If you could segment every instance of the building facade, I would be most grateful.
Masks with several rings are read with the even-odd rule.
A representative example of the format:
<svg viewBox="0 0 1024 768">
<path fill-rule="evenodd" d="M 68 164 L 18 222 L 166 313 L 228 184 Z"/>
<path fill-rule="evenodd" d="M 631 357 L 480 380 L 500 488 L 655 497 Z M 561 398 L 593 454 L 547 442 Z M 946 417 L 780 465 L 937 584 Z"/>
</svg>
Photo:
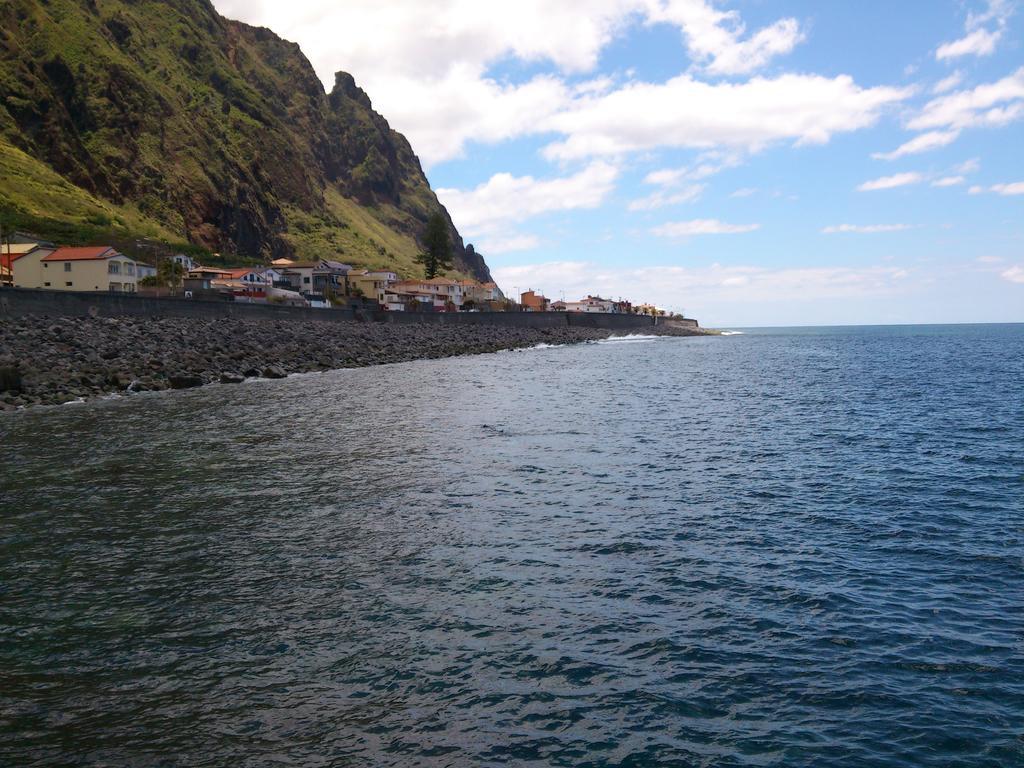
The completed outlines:
<svg viewBox="0 0 1024 768">
<path fill-rule="evenodd" d="M 17 287 L 46 289 L 50 290 L 128 293 L 136 293 L 138 280 L 135 262 L 112 248 L 103 246 L 97 247 L 41 249 L 30 252 L 12 263 L 13 284 Z"/>
<path fill-rule="evenodd" d="M 532 312 L 543 312 L 547 311 L 550 303 L 548 299 L 532 290 L 528 290 L 520 295 L 520 304 L 525 311 Z"/>
<path fill-rule="evenodd" d="M 359 294 L 368 299 L 374 300 L 383 305 L 387 304 L 385 300 L 390 286 L 398 281 L 397 273 L 389 271 L 374 271 L 362 270 L 350 272 L 348 276 L 350 289 L 355 294 Z"/>
</svg>

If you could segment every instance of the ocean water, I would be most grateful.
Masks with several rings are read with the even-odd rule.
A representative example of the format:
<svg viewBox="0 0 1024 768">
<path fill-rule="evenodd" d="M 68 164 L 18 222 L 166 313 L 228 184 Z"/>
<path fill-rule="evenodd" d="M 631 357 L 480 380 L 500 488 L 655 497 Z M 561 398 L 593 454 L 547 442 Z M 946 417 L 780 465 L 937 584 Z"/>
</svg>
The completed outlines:
<svg viewBox="0 0 1024 768">
<path fill-rule="evenodd" d="M 716 338 L 634 339 L 344 371 L 21 412 L 0 419 L 0 766 L 1024 766 L 1024 325 L 770 330 Z"/>
</svg>

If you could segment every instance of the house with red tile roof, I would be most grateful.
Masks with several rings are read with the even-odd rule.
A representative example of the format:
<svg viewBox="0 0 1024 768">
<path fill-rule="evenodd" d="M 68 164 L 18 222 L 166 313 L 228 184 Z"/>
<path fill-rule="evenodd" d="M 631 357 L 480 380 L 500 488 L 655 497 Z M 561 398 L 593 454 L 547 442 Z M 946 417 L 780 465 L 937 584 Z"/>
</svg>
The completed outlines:
<svg viewBox="0 0 1024 768">
<path fill-rule="evenodd" d="M 70 247 L 53 249 L 39 257 L 35 250 L 12 262 L 12 278 L 15 287 L 70 291 L 93 291 L 134 293 L 137 289 L 136 262 L 108 246 L 87 247 Z"/>
</svg>

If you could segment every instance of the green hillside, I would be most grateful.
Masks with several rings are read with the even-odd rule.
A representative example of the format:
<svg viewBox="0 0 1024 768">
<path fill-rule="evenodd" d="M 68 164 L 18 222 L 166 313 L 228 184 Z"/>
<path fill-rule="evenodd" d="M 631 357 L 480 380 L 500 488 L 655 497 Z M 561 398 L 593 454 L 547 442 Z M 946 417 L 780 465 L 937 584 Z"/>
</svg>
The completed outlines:
<svg viewBox="0 0 1024 768">
<path fill-rule="evenodd" d="M 223 19 L 206 0 L 8 0 L 0 6 L 0 223 L 73 244 L 107 240 L 130 246 L 135 238 L 190 244 L 198 248 L 251 259 L 332 257 L 360 266 L 389 267 L 411 275 L 419 238 L 432 211 L 442 209 L 406 139 L 392 130 L 348 74 L 339 73 L 329 95 L 298 47 L 265 30 Z M 452 225 L 458 271 L 489 280 L 484 260 L 466 248 Z"/>
</svg>

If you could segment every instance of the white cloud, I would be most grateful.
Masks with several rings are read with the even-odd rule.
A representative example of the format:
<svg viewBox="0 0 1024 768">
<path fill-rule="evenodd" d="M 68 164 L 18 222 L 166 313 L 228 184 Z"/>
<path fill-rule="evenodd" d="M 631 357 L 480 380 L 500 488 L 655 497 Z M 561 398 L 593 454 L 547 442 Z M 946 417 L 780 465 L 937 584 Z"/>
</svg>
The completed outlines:
<svg viewBox="0 0 1024 768">
<path fill-rule="evenodd" d="M 980 162 L 978 158 L 972 158 L 960 164 L 954 168 L 955 172 L 959 174 L 968 174 L 976 172 L 980 169 Z"/>
<path fill-rule="evenodd" d="M 1003 258 L 996 256 L 981 256 L 976 259 L 977 262 L 987 264 L 997 264 L 1003 262 L 1004 260 Z"/>
<path fill-rule="evenodd" d="M 709 151 L 701 154 L 692 165 L 676 168 L 662 169 L 648 173 L 643 180 L 645 184 L 670 188 L 703 180 L 715 175 L 726 169 L 738 166 L 743 158 L 737 153 Z"/>
<path fill-rule="evenodd" d="M 460 156 L 470 142 L 496 143 L 531 135 L 560 132 L 575 145 L 589 143 L 589 136 L 575 137 L 574 123 L 589 133 L 602 127 L 593 123 L 605 100 L 622 91 L 629 100 L 646 84 L 631 83 L 617 89 L 607 77 L 572 86 L 565 76 L 593 72 L 605 47 L 638 23 L 679 27 L 695 61 L 711 74 L 749 73 L 792 49 L 804 36 L 795 19 L 782 19 L 748 35 L 737 12 L 721 10 L 710 0 L 507 0 L 472 3 L 463 0 L 388 0 L 351 0 L 342 4 L 332 0 L 216 0 L 217 9 L 227 16 L 271 28 L 281 36 L 299 43 L 323 81 L 331 86 L 335 70 L 344 67 L 371 96 L 377 109 L 408 138 L 427 166 Z M 824 142 L 831 134 L 872 124 L 880 108 L 895 100 L 885 89 L 860 89 L 850 81 L 798 77 L 778 87 L 807 87 L 808 104 L 795 96 L 779 104 L 778 124 L 763 137 L 759 131 L 723 143 L 701 128 L 706 112 L 676 108 L 671 125 L 690 125 L 682 142 L 646 140 L 644 146 L 748 145 L 784 137 Z M 555 69 L 522 82 L 501 80 L 491 74 L 492 65 L 509 59 Z M 729 91 L 727 86 L 707 86 L 710 94 L 719 93 L 715 108 L 742 112 L 739 102 L 754 95 L 751 90 Z M 647 94 L 687 97 L 685 82 L 647 85 Z M 629 116 L 634 124 L 657 123 L 662 103 L 653 102 Z M 761 85 L 764 99 L 774 99 L 779 89 Z M 740 121 L 759 119 L 759 114 L 735 117 Z M 620 129 L 613 119 L 608 131 L 615 135 Z M 852 95 L 854 101 L 848 109 L 841 103 Z"/>
<path fill-rule="evenodd" d="M 863 234 L 869 234 L 902 231 L 910 229 L 910 225 L 904 224 L 890 224 L 860 225 L 843 224 L 824 227 L 821 231 L 824 234 L 854 233 Z"/>
<path fill-rule="evenodd" d="M 934 149 L 949 145 L 959 137 L 959 130 L 951 131 L 931 131 L 915 137 L 889 153 L 876 153 L 871 156 L 876 159 L 893 160 L 908 155 L 923 153 Z"/>
<path fill-rule="evenodd" d="M 847 75 L 830 78 L 814 75 L 790 74 L 771 79 L 758 77 L 743 83 L 706 83 L 684 74 L 662 84 L 632 83 L 598 97 L 580 98 L 544 123 L 547 127 L 568 137 L 545 148 L 545 155 L 552 159 L 566 160 L 593 156 L 611 156 L 661 147 L 728 148 L 753 152 L 777 141 L 824 144 L 835 134 L 864 128 L 876 123 L 884 109 L 909 97 L 911 90 L 886 87 L 861 88 Z"/>
<path fill-rule="evenodd" d="M 1003 34 L 1002 30 L 991 31 L 984 29 L 978 29 L 955 41 L 941 45 L 936 51 L 936 58 L 940 60 L 944 59 L 960 57 L 967 55 L 982 56 L 991 55 Z"/>
<path fill-rule="evenodd" d="M 539 247 L 540 243 L 539 238 L 533 235 L 521 234 L 512 234 L 505 236 L 486 236 L 478 244 L 477 250 L 489 256 L 520 251 L 533 250 Z"/>
<path fill-rule="evenodd" d="M 924 179 L 922 174 L 915 172 L 909 172 L 888 176 L 865 182 L 857 187 L 858 191 L 873 191 L 889 189 L 921 183 Z"/>
<path fill-rule="evenodd" d="M 688 186 L 677 192 L 671 193 L 660 191 L 655 192 L 645 197 L 631 201 L 628 206 L 629 211 L 645 211 L 658 209 L 669 206 L 698 201 L 705 187 L 699 184 Z"/>
<path fill-rule="evenodd" d="M 493 0 L 485 4 L 451 0 L 390 0 L 385 4 L 372 0 L 351 0 L 342 4 L 332 0 L 214 0 L 218 10 L 229 17 L 269 26 L 282 36 L 298 41 L 325 82 L 332 82 L 335 69 L 344 65 L 361 80 L 369 80 L 375 72 L 385 74 L 400 73 L 440 79 L 454 65 L 481 66 L 510 55 L 527 62 L 550 61 L 563 71 L 584 72 L 593 68 L 603 47 L 609 43 L 638 7 L 638 0 L 580 0 L 552 3 L 541 0 Z"/>
<path fill-rule="evenodd" d="M 969 12 L 966 23 L 966 28 L 969 30 L 977 28 L 984 24 L 994 21 L 1001 24 L 1005 24 L 1013 13 L 1015 9 L 1016 0 L 988 0 L 985 10 L 981 13 Z"/>
<path fill-rule="evenodd" d="M 404 133 L 427 165 L 460 156 L 469 141 L 496 143 L 537 131 L 537 124 L 583 92 L 601 87 L 602 81 L 571 88 L 562 76 L 546 73 L 518 83 L 501 82 L 487 75 L 492 63 L 510 58 L 529 63 L 548 63 L 561 73 L 585 73 L 595 68 L 600 53 L 633 19 L 641 0 L 572 0 L 555 4 L 539 0 L 490 0 L 486 3 L 472 3 L 461 0 L 387 0 L 351 0 L 342 4 L 333 0 L 216 0 L 217 9 L 229 17 L 272 28 L 279 35 L 298 42 L 321 78 L 330 88 L 338 68 L 350 72 L 396 129 Z"/>
<path fill-rule="evenodd" d="M 991 55 L 1002 38 L 1008 21 L 1014 10 L 1014 0 L 989 0 L 985 11 L 979 14 L 969 13 L 965 25 L 965 36 L 957 40 L 939 46 L 935 53 L 936 59 L 941 60 L 971 55 L 976 56 L 986 56 Z M 987 26 L 994 23 L 994 28 Z"/>
<path fill-rule="evenodd" d="M 760 224 L 747 224 L 739 225 L 725 223 L 715 219 L 697 219 L 695 220 L 666 223 L 652 229 L 652 233 L 661 237 L 677 238 L 700 235 L 737 234 L 751 232 L 760 228 Z"/>
<path fill-rule="evenodd" d="M 376 105 L 398 130 L 406 134 L 415 150 L 428 165 L 461 156 L 469 142 L 498 143 L 533 133 L 541 122 L 553 116 L 573 98 L 570 89 L 557 77 L 537 76 L 525 83 L 515 85 L 499 83 L 471 69 L 454 67 L 442 77 L 430 80 L 413 76 L 393 76 L 385 83 L 363 83 L 377 101 Z"/>
<path fill-rule="evenodd" d="M 963 73 L 959 70 L 955 72 L 939 81 L 932 89 L 933 94 L 942 94 L 954 89 L 962 83 L 964 79 Z"/>
<path fill-rule="evenodd" d="M 720 11 L 706 0 L 649 0 L 647 13 L 648 23 L 667 22 L 678 26 L 681 30 L 691 57 L 713 74 L 728 75 L 745 74 L 760 69 L 776 56 L 787 54 L 805 38 L 797 19 L 789 18 L 780 20 L 741 40 L 746 30 L 736 11 Z"/>
<path fill-rule="evenodd" d="M 727 266 L 716 264 L 706 267 L 651 266 L 634 268 L 608 267 L 581 261 L 560 261 L 519 266 L 499 267 L 492 271 L 500 285 L 533 285 L 547 291 L 548 295 L 564 294 L 569 298 L 595 294 L 627 298 L 635 302 L 650 302 L 669 309 L 687 308 L 697 317 L 724 304 L 751 304 L 763 302 L 801 302 L 810 299 L 844 299 L 858 297 L 875 298 L 900 291 L 911 275 L 903 268 L 872 266 L 861 268 L 828 267 L 822 268 L 769 268 L 743 265 Z"/>
<path fill-rule="evenodd" d="M 1001 195 L 1008 196 L 1024 195 L 1024 182 L 1017 182 L 1013 183 L 996 184 L 991 187 L 991 191 Z"/>
<path fill-rule="evenodd" d="M 1017 265 L 1019 266 L 1014 266 L 1001 273 L 1001 277 L 1006 280 L 1013 283 L 1024 284 L 1024 267 Z"/>
<path fill-rule="evenodd" d="M 932 187 L 942 188 L 955 186 L 963 184 L 966 180 L 964 176 L 959 175 L 955 176 L 950 176 L 939 178 L 931 183 Z"/>
<path fill-rule="evenodd" d="M 448 209 L 457 227 L 472 237 L 482 234 L 497 236 L 507 225 L 549 212 L 595 208 L 601 205 L 614 188 L 619 169 L 605 161 L 596 161 L 572 176 L 541 180 L 528 176 L 516 177 L 508 173 L 496 174 L 473 190 L 463 190 L 444 188 L 437 190 L 438 197 Z"/>
<path fill-rule="evenodd" d="M 748 187 L 744 187 L 736 190 L 729 196 L 732 198 L 743 198 L 751 196 L 758 192 L 757 188 Z"/>
<path fill-rule="evenodd" d="M 1024 182 L 1014 182 L 1012 183 L 1002 183 L 993 185 L 987 188 L 978 185 L 972 186 L 969 190 L 969 194 L 975 195 L 982 194 L 986 191 L 1004 196 L 1011 196 L 1024 195 Z"/>
<path fill-rule="evenodd" d="M 1024 116 L 1024 68 L 1020 68 L 1010 75 L 994 83 L 983 84 L 969 90 L 954 92 L 929 101 L 917 116 L 911 119 L 906 125 L 912 130 L 958 130 L 973 127 L 995 127 L 1005 125 Z"/>
</svg>

